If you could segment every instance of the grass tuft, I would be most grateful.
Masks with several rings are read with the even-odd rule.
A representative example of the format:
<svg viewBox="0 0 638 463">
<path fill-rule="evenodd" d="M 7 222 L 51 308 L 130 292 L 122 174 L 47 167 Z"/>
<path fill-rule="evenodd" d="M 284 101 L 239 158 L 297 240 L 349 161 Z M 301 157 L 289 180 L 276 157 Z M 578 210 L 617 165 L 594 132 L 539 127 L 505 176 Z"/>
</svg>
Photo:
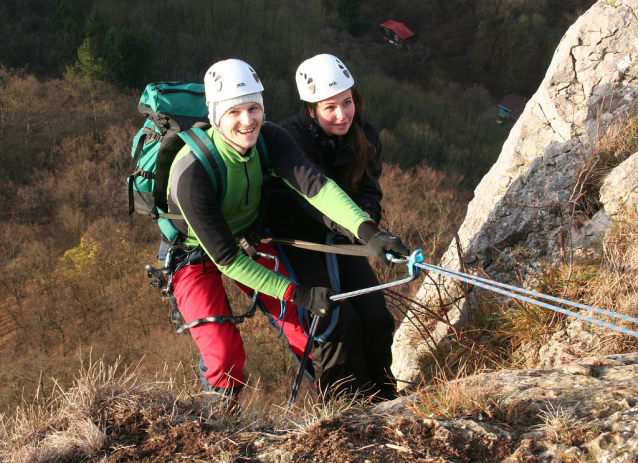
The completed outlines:
<svg viewBox="0 0 638 463">
<path fill-rule="evenodd" d="M 353 394 L 346 391 L 337 391 L 340 384 L 336 384 L 327 390 L 320 393 L 318 399 L 310 394 L 306 395 L 301 405 L 293 407 L 287 423 L 292 425 L 292 432 L 296 434 L 306 434 L 310 432 L 318 426 L 325 422 L 339 417 L 359 415 L 366 416 L 373 403 L 373 398 L 360 394 Z"/>
<path fill-rule="evenodd" d="M 525 405 L 513 400 L 512 393 L 506 392 L 500 384 L 494 381 L 485 379 L 483 375 L 479 374 L 468 377 L 449 380 L 440 380 L 433 385 L 419 390 L 408 403 L 408 408 L 418 417 L 434 419 L 475 419 L 480 421 L 487 420 L 509 425 L 522 424 L 530 418 L 530 409 Z"/>
</svg>

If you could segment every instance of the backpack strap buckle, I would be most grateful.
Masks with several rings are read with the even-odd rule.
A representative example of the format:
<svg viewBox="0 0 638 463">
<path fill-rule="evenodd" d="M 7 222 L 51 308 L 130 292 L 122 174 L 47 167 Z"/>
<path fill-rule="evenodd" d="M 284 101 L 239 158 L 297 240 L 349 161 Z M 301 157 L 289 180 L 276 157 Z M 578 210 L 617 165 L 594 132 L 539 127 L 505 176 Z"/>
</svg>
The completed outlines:
<svg viewBox="0 0 638 463">
<path fill-rule="evenodd" d="M 244 236 L 239 239 L 238 244 L 238 245 L 243 252 L 249 257 L 253 260 L 257 260 L 259 256 L 253 244 L 250 243 L 246 238 L 246 236 Z"/>
<path fill-rule="evenodd" d="M 163 140 L 163 136 L 155 131 L 149 128 L 144 128 L 144 133 L 146 134 L 146 138 L 144 143 L 147 145 L 152 142 L 155 141 L 161 142 Z"/>
</svg>

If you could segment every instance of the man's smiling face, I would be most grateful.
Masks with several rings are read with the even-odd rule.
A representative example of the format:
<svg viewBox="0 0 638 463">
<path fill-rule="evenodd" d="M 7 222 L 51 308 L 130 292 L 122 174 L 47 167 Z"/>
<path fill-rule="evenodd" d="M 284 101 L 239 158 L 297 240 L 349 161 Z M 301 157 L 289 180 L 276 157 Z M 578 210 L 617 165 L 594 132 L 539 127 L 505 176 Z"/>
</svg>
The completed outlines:
<svg viewBox="0 0 638 463">
<path fill-rule="evenodd" d="M 263 111 L 260 105 L 254 102 L 250 102 L 235 106 L 226 111 L 220 120 L 219 124 L 220 132 L 228 143 L 237 151 L 242 155 L 256 144 L 260 129 L 263 123 Z"/>
</svg>

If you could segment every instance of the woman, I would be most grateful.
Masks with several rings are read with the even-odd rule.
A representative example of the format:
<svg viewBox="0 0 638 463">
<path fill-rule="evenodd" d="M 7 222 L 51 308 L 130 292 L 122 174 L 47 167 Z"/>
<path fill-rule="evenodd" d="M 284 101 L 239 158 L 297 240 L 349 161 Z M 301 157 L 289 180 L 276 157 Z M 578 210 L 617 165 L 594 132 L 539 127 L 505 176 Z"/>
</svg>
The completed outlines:
<svg viewBox="0 0 638 463">
<path fill-rule="evenodd" d="M 297 69 L 296 80 L 300 98 L 304 103 L 298 114 L 289 118 L 282 126 L 294 138 L 310 160 L 314 162 L 327 177 L 335 181 L 376 224 L 380 222 L 382 192 L 378 181 L 381 174 L 381 146 L 378 133 L 365 117 L 362 98 L 354 85 L 354 79 L 342 61 L 332 55 L 320 54 L 303 62 Z M 391 347 L 394 321 L 386 306 L 383 293 L 379 291 L 345 300 L 336 316 L 323 318 L 318 331 L 323 334 L 312 351 L 314 375 L 323 389 L 334 387 L 340 390 L 358 391 L 377 399 L 390 399 L 395 397 L 396 385 L 390 369 L 392 361 Z M 301 203 L 280 180 L 272 186 L 264 223 L 274 236 L 324 243 L 328 235 L 335 242 L 357 242 L 354 235 L 329 219 L 310 205 Z M 331 263 L 334 259 L 318 252 L 288 247 L 284 252 L 300 285 L 329 286 L 342 293 L 378 285 L 378 281 L 366 257 L 343 255 L 336 255 L 337 268 Z M 332 283 L 338 271 L 340 287 Z"/>
<path fill-rule="evenodd" d="M 376 255 L 385 260 L 385 252 L 404 253 L 406 248 L 393 237 L 380 231 L 338 186 L 324 176 L 303 154 L 290 135 L 274 124 L 265 122 L 261 81 L 251 66 L 240 60 L 230 59 L 213 64 L 204 79 L 211 128 L 206 131 L 208 150 L 217 152 L 224 164 L 228 187 L 225 197 L 217 201 L 214 181 L 202 163 L 187 145 L 177 154 L 170 170 L 168 197 L 169 213 L 181 216 L 171 220 L 180 233 L 174 242 L 173 264 L 180 263 L 173 279 L 174 295 L 192 336 L 199 348 L 203 359 L 202 371 L 206 389 L 219 393 L 231 407 L 245 382 L 244 370 L 245 354 L 240 334 L 235 326 L 221 278 L 222 273 L 236 281 L 245 292 L 260 291 L 262 303 L 279 324 L 294 352 L 303 352 L 307 339 L 293 310 L 284 318 L 285 301 L 302 306 L 321 317 L 327 316 L 336 305 L 329 297 L 335 293 L 326 287 L 308 287 L 291 282 L 284 267 L 277 274 L 272 269 L 273 263 L 263 258 L 256 262 L 242 252 L 237 242 L 254 230 L 258 216 L 263 178 L 271 172 L 287 181 L 307 201 L 313 204 L 366 242 Z M 261 140 L 269 158 L 269 172 L 262 171 L 257 144 Z M 275 248 L 258 245 L 256 250 L 276 256 Z"/>
</svg>

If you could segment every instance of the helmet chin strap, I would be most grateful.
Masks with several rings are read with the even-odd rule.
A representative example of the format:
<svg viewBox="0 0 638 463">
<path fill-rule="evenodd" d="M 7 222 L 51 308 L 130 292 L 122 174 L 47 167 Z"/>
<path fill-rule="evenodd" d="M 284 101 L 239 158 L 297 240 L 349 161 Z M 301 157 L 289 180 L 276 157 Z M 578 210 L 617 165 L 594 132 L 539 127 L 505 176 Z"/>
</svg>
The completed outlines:
<svg viewBox="0 0 638 463">
<path fill-rule="evenodd" d="M 316 111 L 315 111 L 311 109 L 309 110 L 312 121 L 316 124 L 316 126 L 323 130 L 323 128 L 319 122 L 316 116 Z"/>
<path fill-rule="evenodd" d="M 245 150 L 244 153 L 240 153 L 242 152 L 240 151 L 245 149 L 239 145 L 228 138 L 223 132 L 220 127 L 219 127 L 215 125 L 215 127 L 225 143 L 226 143 L 232 147 L 239 153 L 243 156 L 245 155 L 248 150 Z"/>
<path fill-rule="evenodd" d="M 224 142 L 225 142 L 232 147 L 239 153 L 243 156 L 246 156 L 248 152 L 252 147 L 248 149 L 243 149 L 245 148 L 241 146 L 229 139 L 223 132 L 221 128 L 216 125 L 212 124 L 218 132 L 222 138 Z M 242 154 L 240 150 L 245 150 L 243 154 Z M 254 144 L 253 147 L 255 146 Z"/>
</svg>

